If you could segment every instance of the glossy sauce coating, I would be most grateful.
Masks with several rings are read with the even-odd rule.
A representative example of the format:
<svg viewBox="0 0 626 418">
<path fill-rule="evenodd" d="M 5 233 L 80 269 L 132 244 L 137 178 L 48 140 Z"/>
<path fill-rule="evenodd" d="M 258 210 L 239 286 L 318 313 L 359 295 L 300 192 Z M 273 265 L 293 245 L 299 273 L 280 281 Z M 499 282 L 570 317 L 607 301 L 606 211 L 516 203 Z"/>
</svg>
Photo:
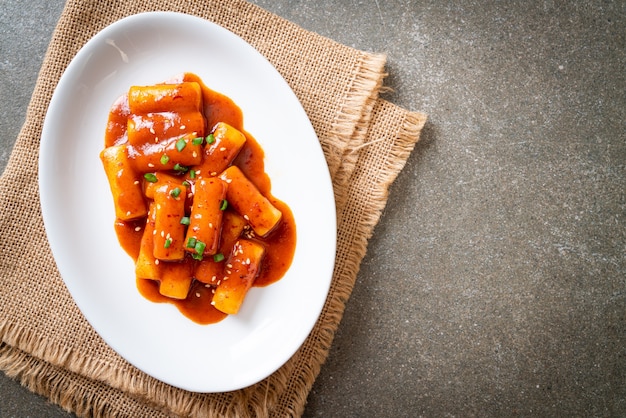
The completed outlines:
<svg viewBox="0 0 626 418">
<path fill-rule="evenodd" d="M 246 141 L 232 165 L 236 165 L 271 203 L 282 213 L 282 218 L 276 228 L 264 237 L 257 236 L 248 228 L 241 236 L 259 243 L 266 249 L 261 268 L 253 286 L 260 287 L 269 285 L 281 279 L 291 265 L 296 243 L 296 228 L 294 218 L 288 205 L 271 195 L 271 182 L 264 169 L 264 153 L 258 142 L 243 129 L 243 114 L 237 105 L 229 98 L 206 87 L 196 75 L 187 73 L 165 82 L 171 84 L 193 81 L 200 84 L 202 92 L 203 113 L 206 123 L 203 131 L 209 133 L 218 122 L 224 122 L 241 131 L 246 136 Z M 172 299 L 159 294 L 159 282 L 153 280 L 137 279 L 137 288 L 144 297 L 151 301 L 159 303 L 172 303 L 188 318 L 200 324 L 210 324 L 223 320 L 227 315 L 214 308 L 211 304 L 214 286 L 194 279 L 186 299 Z M 127 121 L 132 116 L 128 104 L 128 95 L 123 95 L 111 106 L 105 137 L 105 146 L 128 144 Z M 127 221 L 116 220 L 114 226 L 121 247 L 136 261 L 140 250 L 141 241 L 146 223 L 146 217 Z M 194 266 L 200 262 L 187 255 L 181 263 L 189 263 Z M 166 135 L 167 131 L 160 132 L 155 124 L 155 136 Z M 180 176 L 192 185 L 198 180 Z M 227 207 L 226 211 L 233 210 Z"/>
</svg>

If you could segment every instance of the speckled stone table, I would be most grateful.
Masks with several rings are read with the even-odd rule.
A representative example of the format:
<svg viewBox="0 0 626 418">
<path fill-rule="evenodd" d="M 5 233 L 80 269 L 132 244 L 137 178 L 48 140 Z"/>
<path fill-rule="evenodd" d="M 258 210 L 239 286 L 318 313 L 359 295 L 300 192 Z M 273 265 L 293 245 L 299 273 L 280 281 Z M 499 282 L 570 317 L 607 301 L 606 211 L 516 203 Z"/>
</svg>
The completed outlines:
<svg viewBox="0 0 626 418">
<path fill-rule="evenodd" d="M 305 417 L 514 416 L 626 416 L 626 5 L 622 2 L 558 2 L 318 1 L 256 0 L 259 5 L 303 27 L 350 46 L 388 55 L 387 99 L 409 109 L 430 115 L 421 140 L 390 192 L 389 203 L 374 234 L 329 357 L 309 397 Z M 21 125 L 48 42 L 64 2 L 4 0 L 0 9 L 0 168 L 4 168 Z M 0 373 L 0 417 L 66 417 L 70 415 Z"/>
</svg>

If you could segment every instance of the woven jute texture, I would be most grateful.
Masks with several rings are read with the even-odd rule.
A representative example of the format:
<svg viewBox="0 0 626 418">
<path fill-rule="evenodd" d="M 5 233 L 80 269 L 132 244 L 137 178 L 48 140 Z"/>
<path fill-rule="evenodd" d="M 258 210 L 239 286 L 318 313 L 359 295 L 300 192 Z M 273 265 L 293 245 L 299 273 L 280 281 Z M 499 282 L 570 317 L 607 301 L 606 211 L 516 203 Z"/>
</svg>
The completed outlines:
<svg viewBox="0 0 626 418">
<path fill-rule="evenodd" d="M 326 357 L 354 284 L 368 241 L 386 203 L 388 188 L 404 165 L 419 136 L 426 119 L 425 115 L 403 109 L 378 98 L 384 76 L 385 56 L 352 49 L 310 32 L 244 1 L 236 0 L 210 0 L 190 2 L 183 0 L 102 1 L 98 0 L 71 0 L 67 4 L 52 38 L 27 112 L 26 119 L 0 183 L 0 365 L 0 369 L 34 391 L 80 416 L 122 417 L 195 416 L 277 417 L 302 415 L 310 389 Z M 322 313 L 312 332 L 297 353 L 272 375 L 251 387 L 228 393 L 206 394 L 191 393 L 171 387 L 148 376 L 131 366 L 106 345 L 84 318 L 64 286 L 47 243 L 40 210 L 37 176 L 37 158 L 43 121 L 55 87 L 64 70 L 82 45 L 104 27 L 128 15 L 156 10 L 182 12 L 204 18 L 227 28 L 247 41 L 265 56 L 285 78 L 300 100 L 316 131 L 331 173 L 337 206 L 337 255 L 331 288 Z"/>
</svg>

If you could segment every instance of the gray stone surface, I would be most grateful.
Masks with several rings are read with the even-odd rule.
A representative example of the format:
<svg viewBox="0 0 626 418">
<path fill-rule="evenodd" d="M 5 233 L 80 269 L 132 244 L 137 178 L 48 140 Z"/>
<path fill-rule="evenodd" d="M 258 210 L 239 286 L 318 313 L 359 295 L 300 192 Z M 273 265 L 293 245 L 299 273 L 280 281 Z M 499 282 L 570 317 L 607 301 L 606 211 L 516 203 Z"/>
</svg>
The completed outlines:
<svg viewBox="0 0 626 418">
<path fill-rule="evenodd" d="M 384 97 L 402 106 L 430 114 L 422 139 L 390 191 L 389 203 L 375 231 L 329 357 L 309 397 L 305 417 L 512 416 L 626 416 L 626 6 L 625 2 L 371 1 L 316 1 L 256 0 L 259 5 L 313 31 L 350 46 L 388 55 L 388 85 L 394 89 Z M 62 6 L 61 1 L 5 1 L 0 8 L 0 107 L 1 169 L 5 164 L 22 122 L 47 43 Z M 4 376 L 0 377 L 0 416 L 65 417 L 66 413 Z"/>
</svg>

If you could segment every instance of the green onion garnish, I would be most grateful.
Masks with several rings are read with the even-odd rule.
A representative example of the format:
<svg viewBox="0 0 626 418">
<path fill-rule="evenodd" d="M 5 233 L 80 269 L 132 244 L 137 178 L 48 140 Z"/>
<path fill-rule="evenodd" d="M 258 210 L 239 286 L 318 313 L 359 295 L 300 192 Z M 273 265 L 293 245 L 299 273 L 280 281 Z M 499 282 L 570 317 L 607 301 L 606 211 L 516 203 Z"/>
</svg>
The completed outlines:
<svg viewBox="0 0 626 418">
<path fill-rule="evenodd" d="M 182 165 L 178 163 L 172 168 L 176 171 L 181 172 L 186 172 L 188 171 L 188 167 Z"/>
<path fill-rule="evenodd" d="M 201 241 L 197 240 L 194 248 L 197 254 L 203 254 L 206 246 L 206 244 Z"/>
<path fill-rule="evenodd" d="M 193 139 L 192 142 L 194 145 L 201 145 L 203 143 L 204 139 L 205 138 L 199 137 L 197 137 Z"/>
<path fill-rule="evenodd" d="M 166 239 L 164 244 L 164 248 L 169 248 L 171 246 L 172 240 L 168 238 L 169 239 Z"/>
<path fill-rule="evenodd" d="M 157 178 L 155 174 L 153 173 L 147 173 L 143 175 L 145 176 L 144 177 L 147 181 L 152 183 L 157 182 Z"/>
<path fill-rule="evenodd" d="M 188 217 L 182 217 L 180 221 L 180 224 L 186 225 L 190 225 L 190 218 Z"/>
<path fill-rule="evenodd" d="M 189 172 L 189 176 L 192 180 L 193 179 L 196 177 L 196 173 L 195 170 L 191 169 Z"/>
<path fill-rule="evenodd" d="M 213 256 L 213 260 L 216 262 L 220 262 L 220 261 L 224 260 L 224 255 L 222 253 L 218 253 Z"/>
<path fill-rule="evenodd" d="M 178 186 L 170 191 L 170 195 L 175 198 L 176 198 L 180 195 L 181 191 L 181 190 Z"/>
<path fill-rule="evenodd" d="M 189 248 L 195 248 L 197 242 L 196 238 L 192 237 L 190 237 L 187 242 L 186 247 Z"/>
<path fill-rule="evenodd" d="M 163 154 L 160 160 L 160 162 L 164 165 L 168 163 L 169 161 L 169 157 L 165 154 Z"/>
<path fill-rule="evenodd" d="M 206 138 L 207 145 L 208 144 L 213 144 L 215 142 L 215 138 L 213 134 L 209 134 Z"/>
<path fill-rule="evenodd" d="M 200 261 L 203 259 L 203 254 L 193 253 L 192 256 L 193 259 Z"/>
<path fill-rule="evenodd" d="M 226 210 L 228 206 L 228 201 L 225 199 L 223 199 L 220 208 L 221 212 L 222 211 Z"/>
<path fill-rule="evenodd" d="M 177 140 L 176 145 L 176 149 L 180 152 L 184 149 L 186 145 L 186 140 L 185 142 L 184 138 L 181 138 Z"/>
</svg>

